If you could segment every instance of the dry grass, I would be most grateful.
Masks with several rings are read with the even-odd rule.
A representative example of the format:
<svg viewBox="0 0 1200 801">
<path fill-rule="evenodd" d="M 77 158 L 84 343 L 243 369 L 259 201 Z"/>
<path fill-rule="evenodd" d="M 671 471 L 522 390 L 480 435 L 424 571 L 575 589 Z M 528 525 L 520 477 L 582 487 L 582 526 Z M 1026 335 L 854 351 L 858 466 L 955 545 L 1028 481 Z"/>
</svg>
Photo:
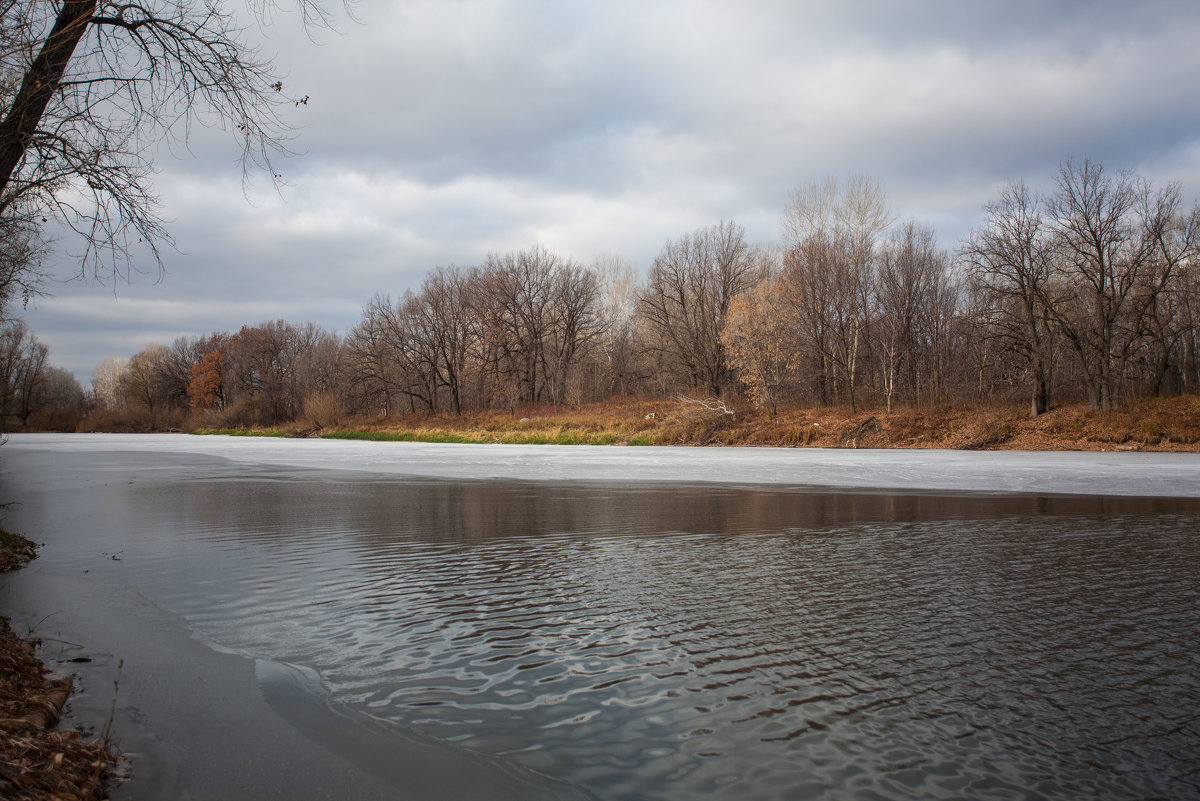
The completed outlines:
<svg viewBox="0 0 1200 801">
<path fill-rule="evenodd" d="M 1200 396 L 1183 396 L 1174 398 L 1160 398 L 1135 401 L 1116 411 L 1098 412 L 1082 407 L 1067 407 L 1055 409 L 1030 424 L 1022 439 L 1036 443 L 1042 440 L 1071 443 L 1077 449 L 1176 450 L 1200 450 Z"/>
<path fill-rule="evenodd" d="M 1200 397 L 1187 396 L 1131 402 L 1116 412 L 1096 412 L 1081 404 L 1061 406 L 1036 419 L 1030 418 L 1024 404 L 960 404 L 894 410 L 891 414 L 869 409 L 853 412 L 844 408 L 785 410 L 769 421 L 763 415 L 747 417 L 736 430 L 726 433 L 725 442 L 731 444 L 849 448 L 912 448 L 1050 450 L 1200 450 Z"/>
<path fill-rule="evenodd" d="M 555 408 L 547 406 L 523 406 L 511 411 L 490 411 L 467 413 L 461 416 L 446 414 L 409 414 L 402 417 L 350 420 L 346 430 L 325 433 L 325 437 L 405 441 L 527 444 L 601 445 L 630 444 L 646 432 L 655 430 L 672 402 L 625 399 L 601 404 L 593 404 L 575 408 Z"/>
<path fill-rule="evenodd" d="M 489 411 L 464 414 L 412 414 L 382 418 L 345 420 L 338 431 L 326 425 L 323 437 L 404 441 L 479 443 L 595 445 L 726 445 L 849 448 L 914 448 L 1049 450 L 1169 450 L 1200 451 L 1200 396 L 1137 400 L 1114 412 L 1096 412 L 1081 404 L 1063 405 L 1036 419 L 1029 418 L 1026 405 L 1003 403 L 970 403 L 899 409 L 889 413 L 870 408 L 853 411 L 845 407 L 782 409 L 770 419 L 760 409 L 730 401 L 724 410 L 702 399 L 649 400 L 625 398 L 571 408 L 528 406 L 511 411 Z M 247 429 L 245 433 L 279 436 L 311 435 L 313 420 L 270 429 Z"/>
<path fill-rule="evenodd" d="M 37 545 L 21 535 L 12 533 L 0 528 L 0 572 L 5 572 L 17 569 L 37 557 Z"/>
</svg>

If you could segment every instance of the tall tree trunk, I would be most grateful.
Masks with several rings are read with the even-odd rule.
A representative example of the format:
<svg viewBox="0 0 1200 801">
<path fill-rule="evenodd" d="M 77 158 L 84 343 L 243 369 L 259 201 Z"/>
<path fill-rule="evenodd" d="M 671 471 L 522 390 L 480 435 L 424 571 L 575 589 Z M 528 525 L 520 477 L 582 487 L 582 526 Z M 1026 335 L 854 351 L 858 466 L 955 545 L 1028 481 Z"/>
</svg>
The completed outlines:
<svg viewBox="0 0 1200 801">
<path fill-rule="evenodd" d="M 1031 417 L 1035 418 L 1049 410 L 1050 402 L 1050 389 L 1048 376 L 1041 364 L 1037 364 L 1034 369 L 1033 384 L 1033 390 L 1031 402 Z"/>
<path fill-rule="evenodd" d="M 51 31 L 25 76 L 7 116 L 0 124 L 0 193 L 4 192 L 30 144 L 50 100 L 58 89 L 78 43 L 86 32 L 97 5 L 97 0 L 65 0 Z"/>
</svg>

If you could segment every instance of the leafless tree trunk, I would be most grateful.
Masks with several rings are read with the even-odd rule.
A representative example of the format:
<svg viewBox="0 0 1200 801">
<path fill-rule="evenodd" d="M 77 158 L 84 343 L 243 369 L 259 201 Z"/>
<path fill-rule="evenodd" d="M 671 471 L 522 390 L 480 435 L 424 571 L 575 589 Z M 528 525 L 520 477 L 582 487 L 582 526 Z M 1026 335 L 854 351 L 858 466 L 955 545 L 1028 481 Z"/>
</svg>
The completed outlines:
<svg viewBox="0 0 1200 801">
<path fill-rule="evenodd" d="M 598 321 L 600 336 L 600 366 L 604 381 L 598 388 L 600 397 L 628 394 L 648 376 L 643 360 L 639 359 L 637 307 L 638 280 L 632 265 L 620 256 L 612 254 L 595 259 L 592 266 L 600 286 Z"/>
<path fill-rule="evenodd" d="M 397 395 L 408 399 L 413 409 L 418 401 L 427 409 L 436 410 L 436 380 L 431 371 L 431 367 L 414 346 L 414 338 L 404 299 L 395 305 L 386 296 L 376 295 L 363 310 L 363 318 L 347 337 L 346 348 L 352 361 L 351 380 L 368 395 L 376 397 L 386 413 L 392 410 L 391 398 Z"/>
<path fill-rule="evenodd" d="M 875 325 L 880 334 L 883 378 L 887 411 L 890 411 L 898 373 L 903 369 L 912 403 L 919 403 L 922 371 L 929 381 L 931 397 L 938 392 L 940 377 L 938 354 L 946 347 L 941 338 L 945 333 L 940 318 L 953 313 L 953 300 L 948 294 L 947 256 L 936 248 L 936 237 L 931 229 L 919 227 L 915 222 L 908 222 L 881 249 L 876 276 L 877 295 Z"/>
<path fill-rule="evenodd" d="M 546 385 L 546 358 L 544 350 L 553 315 L 553 279 L 563 260 L 539 245 L 530 249 L 514 253 L 489 255 L 481 277 L 478 313 L 496 335 L 495 341 L 499 348 L 498 369 L 509 377 L 518 389 L 520 400 L 532 402 L 540 400 Z"/>
<path fill-rule="evenodd" d="M 100 361 L 93 372 L 92 377 L 92 387 L 96 403 L 102 408 L 115 409 L 123 403 L 122 387 L 124 374 L 128 371 L 129 359 L 118 356 L 110 356 Z"/>
</svg>

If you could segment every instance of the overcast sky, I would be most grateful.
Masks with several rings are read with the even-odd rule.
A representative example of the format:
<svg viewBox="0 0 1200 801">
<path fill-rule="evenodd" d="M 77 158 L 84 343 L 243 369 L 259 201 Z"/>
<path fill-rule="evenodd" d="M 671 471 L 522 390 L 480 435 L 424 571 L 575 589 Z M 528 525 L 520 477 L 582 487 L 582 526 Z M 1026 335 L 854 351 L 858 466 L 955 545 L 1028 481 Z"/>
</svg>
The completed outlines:
<svg viewBox="0 0 1200 801">
<path fill-rule="evenodd" d="M 952 251 L 1009 177 L 1046 188 L 1063 159 L 1090 157 L 1112 170 L 1132 169 L 1157 183 L 1180 181 L 1190 205 L 1200 190 L 1200 1 L 1021 0 L 998 2 L 691 0 L 358 0 L 354 21 L 340 16 L 339 33 L 315 32 L 315 44 L 292 16 L 281 15 L 251 37 L 276 58 L 289 92 L 311 98 L 291 114 L 299 156 L 281 164 L 288 185 L 280 196 L 265 181 L 243 194 L 235 142 L 201 129 L 187 151 L 164 152 L 156 184 L 178 250 L 165 252 L 162 280 L 153 269 L 127 284 L 56 280 L 24 318 L 50 350 L 52 363 L 73 371 L 86 385 L 97 362 L 109 355 L 130 356 L 146 345 L 282 318 L 346 332 L 374 293 L 403 294 L 435 266 L 480 264 L 486 255 L 541 244 L 583 263 L 616 252 L 643 272 L 666 241 L 723 219 L 742 223 L 753 242 L 775 243 L 788 193 L 810 182 L 862 173 L 882 182 L 894 215 L 934 226 L 942 246 Z M 60 280 L 77 274 L 74 242 L 62 239 L 54 270 Z"/>
</svg>

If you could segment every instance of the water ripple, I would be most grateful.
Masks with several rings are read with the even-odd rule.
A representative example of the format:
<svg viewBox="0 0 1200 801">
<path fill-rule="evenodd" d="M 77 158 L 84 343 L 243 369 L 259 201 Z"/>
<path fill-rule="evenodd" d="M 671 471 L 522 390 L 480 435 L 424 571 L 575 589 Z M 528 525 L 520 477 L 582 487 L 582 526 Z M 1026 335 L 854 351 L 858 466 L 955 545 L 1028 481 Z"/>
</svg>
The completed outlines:
<svg viewBox="0 0 1200 801">
<path fill-rule="evenodd" d="M 1192 757 L 1200 751 L 1200 554 L 1195 533 L 1200 516 L 1191 507 L 1090 509 L 1079 499 L 1056 511 L 1053 499 L 922 499 L 920 516 L 886 498 L 839 496 L 833 504 L 795 493 L 687 488 L 654 489 L 404 482 L 343 484 L 220 481 L 193 483 L 180 497 L 141 497 L 144 513 L 172 503 L 181 529 L 139 558 L 164 596 L 204 638 L 251 655 L 316 668 L 333 699 L 405 727 L 572 782 L 610 799 L 959 798 L 1198 797 L 1200 782 Z"/>
</svg>

